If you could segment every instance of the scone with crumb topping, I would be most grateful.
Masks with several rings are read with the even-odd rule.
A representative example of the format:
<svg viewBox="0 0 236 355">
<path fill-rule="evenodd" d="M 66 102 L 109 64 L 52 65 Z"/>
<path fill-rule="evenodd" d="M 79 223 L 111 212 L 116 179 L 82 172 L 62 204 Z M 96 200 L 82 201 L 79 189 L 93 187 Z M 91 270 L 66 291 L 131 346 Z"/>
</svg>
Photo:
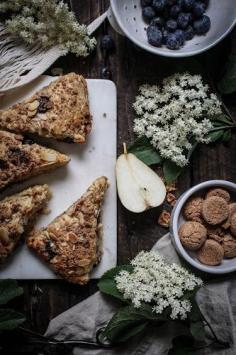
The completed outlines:
<svg viewBox="0 0 236 355">
<path fill-rule="evenodd" d="M 88 134 L 90 133 L 92 125 L 92 118 L 90 114 L 89 107 L 87 84 L 83 77 L 74 73 L 70 73 L 60 77 L 39 91 L 31 97 L 20 103 L 15 104 L 9 109 L 0 111 L 0 128 L 10 130 L 21 133 L 35 133 L 44 137 L 52 137 L 56 139 L 69 142 L 84 143 Z"/>
<path fill-rule="evenodd" d="M 3 262 L 12 252 L 16 247 L 24 234 L 31 228 L 39 213 L 43 212 L 51 196 L 48 185 L 37 185 L 24 190 L 21 192 L 7 197 L 0 202 L 0 262 Z"/>
<path fill-rule="evenodd" d="M 43 173 L 66 164 L 70 161 L 69 157 L 54 150 L 39 145 L 28 139 L 24 139 L 22 135 L 12 133 L 0 130 L 0 190 L 13 183 L 18 182 Z"/>
<path fill-rule="evenodd" d="M 38 231 L 32 231 L 27 239 L 28 246 L 32 249 L 44 260 L 49 263 L 50 267 L 60 276 L 70 282 L 78 284 L 86 284 L 89 279 L 89 275 L 93 267 L 100 261 L 101 255 L 101 230 L 102 226 L 99 222 L 99 216 L 105 192 L 108 186 L 108 181 L 106 177 L 101 177 L 96 179 L 81 198 L 77 201 L 66 211 L 55 219 L 45 228 Z"/>
</svg>

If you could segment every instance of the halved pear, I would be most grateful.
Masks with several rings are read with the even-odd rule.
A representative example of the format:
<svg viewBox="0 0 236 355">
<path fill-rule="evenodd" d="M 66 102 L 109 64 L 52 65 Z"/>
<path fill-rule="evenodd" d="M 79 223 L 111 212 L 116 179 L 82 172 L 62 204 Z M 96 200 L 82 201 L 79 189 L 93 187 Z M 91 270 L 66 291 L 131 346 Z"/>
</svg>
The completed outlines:
<svg viewBox="0 0 236 355">
<path fill-rule="evenodd" d="M 166 189 L 164 184 L 160 177 L 156 173 L 140 160 L 132 153 L 127 153 L 126 147 L 124 144 L 124 154 L 120 155 L 118 159 L 117 158 L 116 169 L 117 185 L 118 193 L 121 203 L 131 212 L 139 213 L 151 208 L 156 207 L 162 204 L 166 195 Z"/>
</svg>

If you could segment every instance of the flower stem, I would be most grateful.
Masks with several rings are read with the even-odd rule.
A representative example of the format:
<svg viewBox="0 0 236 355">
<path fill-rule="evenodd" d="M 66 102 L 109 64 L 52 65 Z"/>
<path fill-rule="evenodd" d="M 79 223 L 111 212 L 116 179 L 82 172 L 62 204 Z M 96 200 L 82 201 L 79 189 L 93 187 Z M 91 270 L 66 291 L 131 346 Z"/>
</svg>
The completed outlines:
<svg viewBox="0 0 236 355">
<path fill-rule="evenodd" d="M 226 125 L 224 126 L 216 127 L 209 130 L 209 133 L 212 132 L 224 129 L 229 129 L 236 128 L 236 125 Z"/>
</svg>

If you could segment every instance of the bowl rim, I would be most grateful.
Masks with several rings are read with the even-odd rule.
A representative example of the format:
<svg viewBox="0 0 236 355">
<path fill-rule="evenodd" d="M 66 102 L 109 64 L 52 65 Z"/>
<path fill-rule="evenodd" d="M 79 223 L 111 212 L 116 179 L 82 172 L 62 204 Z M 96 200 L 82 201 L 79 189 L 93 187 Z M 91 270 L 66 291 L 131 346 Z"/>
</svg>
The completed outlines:
<svg viewBox="0 0 236 355">
<path fill-rule="evenodd" d="M 126 36 L 134 43 L 139 47 L 152 53 L 158 55 L 165 57 L 177 58 L 194 56 L 195 55 L 199 54 L 208 50 L 214 46 L 226 37 L 232 30 L 236 24 L 236 18 L 234 19 L 228 29 L 223 34 L 210 44 L 206 45 L 202 48 L 190 51 L 186 53 L 182 52 L 174 51 L 164 52 L 156 47 L 150 45 L 146 45 L 141 42 L 140 42 L 126 30 L 126 28 L 123 24 L 123 23 L 120 19 L 116 5 L 117 5 L 117 0 L 110 0 L 110 4 L 112 9 L 112 11 L 119 26 Z"/>
<path fill-rule="evenodd" d="M 189 263 L 196 268 L 207 273 L 216 274 L 224 274 L 236 271 L 236 260 L 234 265 L 223 269 L 219 269 L 214 266 L 208 266 L 194 260 L 187 252 L 183 247 L 180 240 L 178 233 L 178 219 L 184 205 L 189 198 L 191 196 L 195 193 L 199 191 L 213 186 L 218 187 L 230 188 L 236 191 L 236 183 L 224 180 L 209 180 L 198 184 L 194 186 L 181 195 L 177 202 L 175 207 L 172 212 L 171 221 L 171 229 L 170 234 L 176 248 L 180 255 Z"/>
</svg>

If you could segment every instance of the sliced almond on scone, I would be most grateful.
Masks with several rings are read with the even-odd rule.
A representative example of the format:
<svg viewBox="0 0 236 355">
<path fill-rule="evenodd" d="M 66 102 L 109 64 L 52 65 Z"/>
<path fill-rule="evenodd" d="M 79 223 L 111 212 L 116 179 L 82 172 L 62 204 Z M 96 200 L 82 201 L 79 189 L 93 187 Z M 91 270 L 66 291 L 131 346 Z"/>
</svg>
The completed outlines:
<svg viewBox="0 0 236 355">
<path fill-rule="evenodd" d="M 36 185 L 11 196 L 7 197 L 0 202 L 0 262 L 3 262 L 12 252 L 14 250 L 24 234 L 31 228 L 38 214 L 42 212 L 46 206 L 51 195 L 47 185 Z"/>
<path fill-rule="evenodd" d="M 92 124 L 92 118 L 90 114 L 89 107 L 87 84 L 83 77 L 74 73 L 70 73 L 60 77 L 48 85 L 26 100 L 13 106 L 9 109 L 0 111 L 0 128 L 10 130 L 21 133 L 35 133 L 44 137 L 52 137 L 56 139 L 71 142 L 84 143 L 91 130 Z"/>
<path fill-rule="evenodd" d="M 22 135 L 12 133 L 0 130 L 0 190 L 10 184 L 27 179 L 31 177 L 48 171 L 66 164 L 70 161 L 69 157 L 54 150 L 44 147 L 29 140 L 25 140 Z"/>
<path fill-rule="evenodd" d="M 105 192 L 108 186 L 108 181 L 106 177 L 100 177 L 94 181 L 83 196 L 77 201 L 65 212 L 57 218 L 45 228 L 38 231 L 32 231 L 27 239 L 28 246 L 32 249 L 44 260 L 49 263 L 50 267 L 58 274 L 65 279 L 70 282 L 78 284 L 86 284 L 89 279 L 89 275 L 93 267 L 100 261 L 101 255 L 101 225 L 99 222 L 99 218 L 101 207 L 104 197 Z"/>
</svg>

